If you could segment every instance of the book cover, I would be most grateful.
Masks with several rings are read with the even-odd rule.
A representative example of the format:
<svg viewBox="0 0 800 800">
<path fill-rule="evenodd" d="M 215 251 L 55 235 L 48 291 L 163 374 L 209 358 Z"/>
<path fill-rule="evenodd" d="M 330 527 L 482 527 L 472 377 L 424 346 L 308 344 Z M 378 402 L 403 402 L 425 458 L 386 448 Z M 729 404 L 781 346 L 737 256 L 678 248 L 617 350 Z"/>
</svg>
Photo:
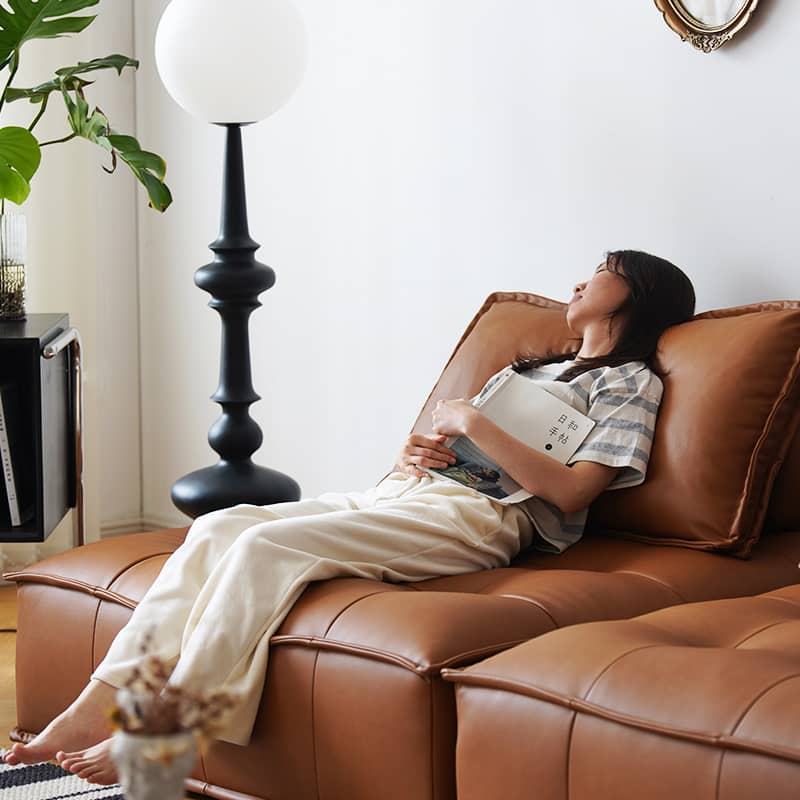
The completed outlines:
<svg viewBox="0 0 800 800">
<path fill-rule="evenodd" d="M 12 381 L 0 382 L 0 469 L 2 469 L 5 492 L 12 527 L 21 526 L 32 514 L 32 507 L 29 501 L 32 491 L 29 472 L 29 453 L 25 452 L 20 398 L 18 386 Z"/>
<path fill-rule="evenodd" d="M 473 401 L 473 405 L 499 427 L 528 446 L 565 464 L 578 448 L 595 425 L 593 420 L 552 394 L 530 379 L 518 374 L 509 368 L 500 374 L 488 390 Z M 445 444 L 456 452 L 456 464 L 444 469 L 428 469 L 428 471 L 470 487 L 504 504 L 520 502 L 532 496 L 467 437 L 449 437 Z"/>
</svg>

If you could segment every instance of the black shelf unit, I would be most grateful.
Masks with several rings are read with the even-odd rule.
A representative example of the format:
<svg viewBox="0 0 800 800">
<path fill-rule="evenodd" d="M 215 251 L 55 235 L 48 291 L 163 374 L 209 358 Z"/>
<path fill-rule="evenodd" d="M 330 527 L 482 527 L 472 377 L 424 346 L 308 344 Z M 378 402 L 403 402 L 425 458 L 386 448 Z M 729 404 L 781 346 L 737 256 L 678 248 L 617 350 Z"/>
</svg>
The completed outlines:
<svg viewBox="0 0 800 800">
<path fill-rule="evenodd" d="M 0 495 L 0 542 L 44 542 L 69 509 L 75 505 L 75 446 L 73 426 L 70 349 L 66 348 L 52 359 L 43 359 L 42 350 L 61 334 L 70 329 L 69 316 L 64 314 L 33 314 L 23 321 L 0 321 L 0 381 L 13 381 L 18 389 L 20 400 L 20 416 L 16 438 L 29 465 L 26 506 L 33 508 L 33 515 L 18 526 L 12 526 L 5 490 Z"/>
</svg>

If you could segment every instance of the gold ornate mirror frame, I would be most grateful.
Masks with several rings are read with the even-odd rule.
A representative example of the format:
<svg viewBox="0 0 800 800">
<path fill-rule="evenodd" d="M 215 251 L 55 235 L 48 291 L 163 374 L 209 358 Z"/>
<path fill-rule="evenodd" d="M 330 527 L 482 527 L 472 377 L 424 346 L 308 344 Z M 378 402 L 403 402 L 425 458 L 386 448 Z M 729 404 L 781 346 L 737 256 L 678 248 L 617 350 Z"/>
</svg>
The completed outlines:
<svg viewBox="0 0 800 800">
<path fill-rule="evenodd" d="M 686 0 L 655 0 L 656 5 L 662 13 L 665 20 L 669 27 L 679 35 L 681 39 L 690 43 L 696 48 L 704 52 L 709 53 L 717 49 L 732 38 L 749 20 L 760 0 L 744 0 L 741 9 L 729 20 L 724 24 L 716 26 L 708 26 L 693 17 L 685 7 Z"/>
</svg>

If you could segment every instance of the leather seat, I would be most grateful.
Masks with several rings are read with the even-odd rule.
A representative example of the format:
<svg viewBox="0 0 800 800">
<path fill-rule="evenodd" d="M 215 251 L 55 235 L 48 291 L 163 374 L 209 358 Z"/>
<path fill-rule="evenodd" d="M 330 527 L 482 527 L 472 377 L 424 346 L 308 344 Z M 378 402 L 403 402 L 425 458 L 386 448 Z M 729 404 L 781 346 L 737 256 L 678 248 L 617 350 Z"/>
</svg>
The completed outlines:
<svg viewBox="0 0 800 800">
<path fill-rule="evenodd" d="M 749 561 L 717 554 L 590 536 L 560 556 L 525 553 L 511 567 L 402 585 L 347 578 L 314 584 L 304 593 L 275 636 L 262 704 L 252 743 L 245 749 L 216 741 L 205 754 L 192 787 L 217 797 L 228 797 L 231 791 L 251 796 L 300 800 L 316 797 L 321 785 L 335 797 L 360 798 L 376 781 L 393 787 L 382 798 L 452 797 L 452 764 L 457 736 L 453 688 L 439 678 L 443 668 L 469 665 L 558 628 L 594 620 L 622 619 L 664 607 L 704 599 L 753 594 L 798 580 L 800 533 L 772 534 L 761 541 Z M 43 561 L 15 577 L 21 584 L 18 659 L 26 667 L 18 675 L 19 731 L 36 732 L 73 700 L 167 558 L 183 539 L 185 528 L 102 541 Z M 57 666 L 61 681 L 41 681 Z"/>
<path fill-rule="evenodd" d="M 445 679 L 456 683 L 459 727 L 457 754 L 458 798 L 465 800 L 501 797 L 505 800 L 528 800 L 534 786 L 537 800 L 600 800 L 627 797 L 705 800 L 751 800 L 756 797 L 795 800 L 800 790 L 800 585 L 758 596 L 679 606 L 623 621 L 573 626 L 543 636 L 463 670 L 444 670 Z"/>
</svg>

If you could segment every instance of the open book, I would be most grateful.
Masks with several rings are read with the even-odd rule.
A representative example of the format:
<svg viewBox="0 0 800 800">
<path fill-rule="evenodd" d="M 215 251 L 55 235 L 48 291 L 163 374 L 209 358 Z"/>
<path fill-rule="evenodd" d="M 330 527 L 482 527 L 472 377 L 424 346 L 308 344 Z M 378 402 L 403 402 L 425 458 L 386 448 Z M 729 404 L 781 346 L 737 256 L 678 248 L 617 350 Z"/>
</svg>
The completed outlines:
<svg viewBox="0 0 800 800">
<path fill-rule="evenodd" d="M 528 446 L 554 458 L 563 464 L 572 456 L 595 425 L 594 421 L 534 382 L 508 368 L 494 382 L 488 389 L 472 401 L 474 406 L 499 427 Z M 456 464 L 443 469 L 426 469 L 430 473 L 439 475 L 474 489 L 504 504 L 520 502 L 532 496 L 485 454 L 467 436 L 449 437 L 444 444 L 456 452 Z"/>
</svg>

